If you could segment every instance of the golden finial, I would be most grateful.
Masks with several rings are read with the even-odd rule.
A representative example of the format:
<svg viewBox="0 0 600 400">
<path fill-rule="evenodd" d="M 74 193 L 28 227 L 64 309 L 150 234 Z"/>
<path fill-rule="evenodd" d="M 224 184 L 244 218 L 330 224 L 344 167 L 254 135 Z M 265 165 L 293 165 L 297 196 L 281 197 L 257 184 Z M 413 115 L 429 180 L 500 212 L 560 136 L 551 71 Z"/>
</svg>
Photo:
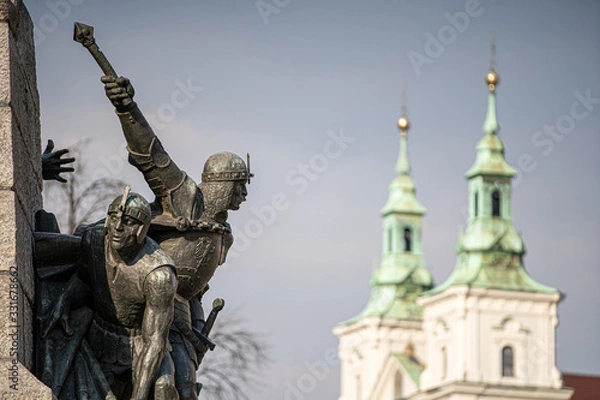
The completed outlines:
<svg viewBox="0 0 600 400">
<path fill-rule="evenodd" d="M 491 44 L 491 59 L 490 70 L 486 76 L 486 81 L 490 90 L 490 91 L 494 91 L 499 82 L 499 75 L 495 72 L 496 56 L 496 51 L 495 34 L 493 34 Z"/>
<path fill-rule="evenodd" d="M 401 131 L 405 132 L 409 129 L 410 125 L 410 123 L 407 117 L 407 103 L 406 88 L 406 84 L 404 84 L 402 90 L 402 115 L 401 117 L 398 121 L 398 125 L 401 130 Z"/>
<path fill-rule="evenodd" d="M 403 115 L 398 121 L 398 125 L 402 131 L 407 131 L 410 126 L 409 120 L 405 117 Z"/>
</svg>

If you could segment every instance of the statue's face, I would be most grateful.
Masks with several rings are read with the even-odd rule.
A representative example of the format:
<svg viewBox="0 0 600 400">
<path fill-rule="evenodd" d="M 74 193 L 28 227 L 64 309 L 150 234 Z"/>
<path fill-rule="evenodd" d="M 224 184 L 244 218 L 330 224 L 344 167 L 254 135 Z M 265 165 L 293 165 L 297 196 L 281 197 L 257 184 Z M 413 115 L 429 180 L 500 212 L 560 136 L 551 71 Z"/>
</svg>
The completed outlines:
<svg viewBox="0 0 600 400">
<path fill-rule="evenodd" d="M 247 192 L 246 185 L 246 181 L 234 181 L 233 183 L 234 185 L 229 204 L 227 209 L 234 210 L 238 210 L 243 202 L 246 200 Z"/>
<path fill-rule="evenodd" d="M 108 215 L 107 222 L 107 233 L 109 242 L 112 248 L 118 251 L 126 250 L 139 246 L 137 237 L 143 226 L 142 222 L 129 216 L 125 215 L 120 219 L 116 213 L 112 213 Z"/>
</svg>

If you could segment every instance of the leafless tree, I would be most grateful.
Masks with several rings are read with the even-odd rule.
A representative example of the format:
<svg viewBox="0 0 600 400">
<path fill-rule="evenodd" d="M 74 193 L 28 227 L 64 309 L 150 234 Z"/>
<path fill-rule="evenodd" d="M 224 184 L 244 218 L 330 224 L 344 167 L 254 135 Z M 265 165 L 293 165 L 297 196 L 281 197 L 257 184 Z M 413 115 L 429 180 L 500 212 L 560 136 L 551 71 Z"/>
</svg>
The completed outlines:
<svg viewBox="0 0 600 400">
<path fill-rule="evenodd" d="M 217 345 L 214 351 L 207 353 L 197 374 L 199 382 L 203 383 L 202 395 L 205 400 L 250 400 L 249 392 L 255 392 L 261 388 L 262 382 L 261 371 L 267 366 L 270 361 L 267 354 L 268 348 L 264 338 L 248 329 L 247 320 L 235 312 L 224 313 L 219 317 L 211 334 L 211 339 Z"/>
<path fill-rule="evenodd" d="M 65 176 L 68 182 L 44 181 L 44 200 L 47 208 L 55 214 L 61 227 L 66 227 L 66 233 L 72 233 L 78 225 L 92 222 L 101 218 L 105 215 L 108 206 L 113 199 L 123 192 L 127 183 L 115 178 L 107 178 L 93 179 L 87 166 L 85 159 L 86 148 L 90 143 L 90 139 L 84 139 L 69 146 L 69 154 L 77 159 L 75 166 L 75 172 Z"/>
</svg>

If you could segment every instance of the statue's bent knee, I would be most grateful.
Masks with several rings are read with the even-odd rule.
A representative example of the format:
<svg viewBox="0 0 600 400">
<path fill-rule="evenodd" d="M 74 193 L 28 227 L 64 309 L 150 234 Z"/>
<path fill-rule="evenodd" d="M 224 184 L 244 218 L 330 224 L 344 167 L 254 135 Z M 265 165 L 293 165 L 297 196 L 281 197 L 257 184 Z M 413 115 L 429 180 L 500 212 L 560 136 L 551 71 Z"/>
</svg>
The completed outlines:
<svg viewBox="0 0 600 400">
<path fill-rule="evenodd" d="M 174 377 L 170 374 L 166 374 L 157 379 L 155 385 L 154 396 L 155 400 L 179 400 L 179 396 L 177 391 L 175 387 Z"/>
</svg>

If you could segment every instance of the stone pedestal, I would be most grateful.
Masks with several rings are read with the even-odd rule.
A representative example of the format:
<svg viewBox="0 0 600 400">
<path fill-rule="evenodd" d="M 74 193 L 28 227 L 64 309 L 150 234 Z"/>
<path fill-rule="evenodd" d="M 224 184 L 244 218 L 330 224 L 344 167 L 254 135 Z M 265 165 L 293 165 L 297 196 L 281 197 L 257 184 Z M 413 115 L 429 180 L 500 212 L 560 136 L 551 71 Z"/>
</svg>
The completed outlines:
<svg viewBox="0 0 600 400">
<path fill-rule="evenodd" d="M 34 220 L 35 213 L 42 206 L 41 146 L 40 139 L 39 98 L 37 89 L 33 32 L 33 25 L 29 14 L 21 0 L 0 0 L 0 400 L 9 399 L 54 399 L 50 389 L 37 380 L 30 371 L 33 367 L 34 353 L 34 272 L 32 260 Z"/>
</svg>

